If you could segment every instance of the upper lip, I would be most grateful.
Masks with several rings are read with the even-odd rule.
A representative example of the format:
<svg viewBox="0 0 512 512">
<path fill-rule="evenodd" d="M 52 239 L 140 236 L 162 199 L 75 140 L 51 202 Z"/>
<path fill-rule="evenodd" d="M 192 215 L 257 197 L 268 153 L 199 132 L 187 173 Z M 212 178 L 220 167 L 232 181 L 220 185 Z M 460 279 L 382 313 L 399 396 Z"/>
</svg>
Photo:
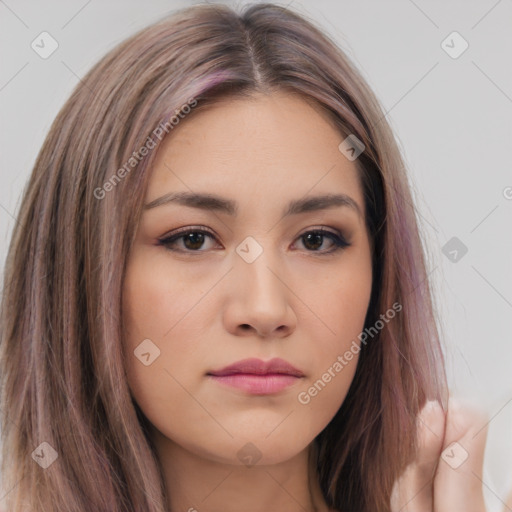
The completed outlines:
<svg viewBox="0 0 512 512">
<path fill-rule="evenodd" d="M 234 363 L 221 369 L 208 372 L 209 375 L 220 376 L 230 375 L 239 373 L 246 374 L 255 374 L 259 375 L 272 374 L 279 374 L 292 375 L 298 377 L 304 377 L 303 373 L 288 362 L 280 358 L 275 358 L 268 361 L 264 361 L 256 358 L 249 358 Z"/>
</svg>

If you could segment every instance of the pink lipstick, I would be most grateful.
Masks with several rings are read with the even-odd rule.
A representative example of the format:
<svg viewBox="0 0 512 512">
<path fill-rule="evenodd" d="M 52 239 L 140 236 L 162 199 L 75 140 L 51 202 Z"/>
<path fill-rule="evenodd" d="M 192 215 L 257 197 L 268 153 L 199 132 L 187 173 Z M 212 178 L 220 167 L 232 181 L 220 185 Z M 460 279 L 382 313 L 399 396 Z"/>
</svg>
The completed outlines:
<svg viewBox="0 0 512 512">
<path fill-rule="evenodd" d="M 283 359 L 275 358 L 265 362 L 259 359 L 251 358 L 237 362 L 219 370 L 212 371 L 207 374 L 215 381 L 227 386 L 237 388 L 252 394 L 262 395 L 276 393 L 298 382 L 305 374 Z"/>
</svg>

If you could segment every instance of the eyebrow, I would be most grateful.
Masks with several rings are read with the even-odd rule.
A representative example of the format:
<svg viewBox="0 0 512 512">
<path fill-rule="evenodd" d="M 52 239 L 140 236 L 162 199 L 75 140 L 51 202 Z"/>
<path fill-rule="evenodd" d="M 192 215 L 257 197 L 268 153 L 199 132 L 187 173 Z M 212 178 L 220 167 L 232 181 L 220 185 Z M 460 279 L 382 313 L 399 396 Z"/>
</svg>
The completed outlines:
<svg viewBox="0 0 512 512">
<path fill-rule="evenodd" d="M 215 211 L 227 214 L 232 216 L 236 216 L 238 212 L 238 205 L 236 201 L 228 199 L 210 193 L 170 192 L 144 205 L 144 209 L 148 210 L 165 204 L 176 203 L 181 205 L 204 210 Z M 290 216 L 312 211 L 316 211 L 336 207 L 347 207 L 355 211 L 359 217 L 363 218 L 362 212 L 357 202 L 351 197 L 345 194 L 326 194 L 322 195 L 312 196 L 290 201 L 283 210 L 282 217 Z"/>
</svg>

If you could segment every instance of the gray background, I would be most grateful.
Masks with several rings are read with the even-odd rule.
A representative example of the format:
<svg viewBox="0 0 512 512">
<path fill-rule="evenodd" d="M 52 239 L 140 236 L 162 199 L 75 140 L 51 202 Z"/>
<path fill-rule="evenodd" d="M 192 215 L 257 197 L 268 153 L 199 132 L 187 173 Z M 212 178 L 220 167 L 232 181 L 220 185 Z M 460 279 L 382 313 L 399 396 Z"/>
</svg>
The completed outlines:
<svg viewBox="0 0 512 512">
<path fill-rule="evenodd" d="M 429 255 L 429 268 L 442 326 L 451 390 L 456 395 L 485 409 L 490 419 L 485 465 L 484 488 L 489 511 L 502 510 L 499 499 L 512 484 L 512 340 L 511 333 L 512 303 L 512 175 L 509 149 L 512 144 L 512 0 L 446 1 L 407 0 L 379 1 L 297 0 L 277 3 L 290 6 L 320 23 L 354 61 L 384 106 L 409 168 Z M 2 122 L 0 129 L 0 256 L 2 268 L 22 191 L 51 122 L 77 83 L 96 61 L 127 36 L 178 8 L 199 3 L 169 0 L 133 1 L 54 1 L 0 0 L 0 109 Z M 50 32 L 60 46 L 48 59 L 42 59 L 30 46 L 42 31 Z M 449 57 L 441 43 L 455 30 L 469 43 L 468 49 L 457 58 Z M 453 236 L 469 250 L 456 263 L 443 253 L 443 248 Z"/>
</svg>

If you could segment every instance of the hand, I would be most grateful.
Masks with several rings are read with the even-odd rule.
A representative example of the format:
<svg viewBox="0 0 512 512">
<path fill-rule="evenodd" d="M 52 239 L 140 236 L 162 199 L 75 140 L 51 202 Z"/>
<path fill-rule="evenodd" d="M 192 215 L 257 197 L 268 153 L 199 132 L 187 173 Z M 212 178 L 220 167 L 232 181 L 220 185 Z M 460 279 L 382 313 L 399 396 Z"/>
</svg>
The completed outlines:
<svg viewBox="0 0 512 512">
<path fill-rule="evenodd" d="M 391 500 L 391 512 L 486 512 L 483 494 L 482 477 L 484 453 L 488 427 L 486 417 L 481 413 L 450 399 L 446 415 L 437 401 L 427 403 L 418 416 L 418 438 L 419 448 L 417 457 L 406 469 L 394 485 Z"/>
</svg>

